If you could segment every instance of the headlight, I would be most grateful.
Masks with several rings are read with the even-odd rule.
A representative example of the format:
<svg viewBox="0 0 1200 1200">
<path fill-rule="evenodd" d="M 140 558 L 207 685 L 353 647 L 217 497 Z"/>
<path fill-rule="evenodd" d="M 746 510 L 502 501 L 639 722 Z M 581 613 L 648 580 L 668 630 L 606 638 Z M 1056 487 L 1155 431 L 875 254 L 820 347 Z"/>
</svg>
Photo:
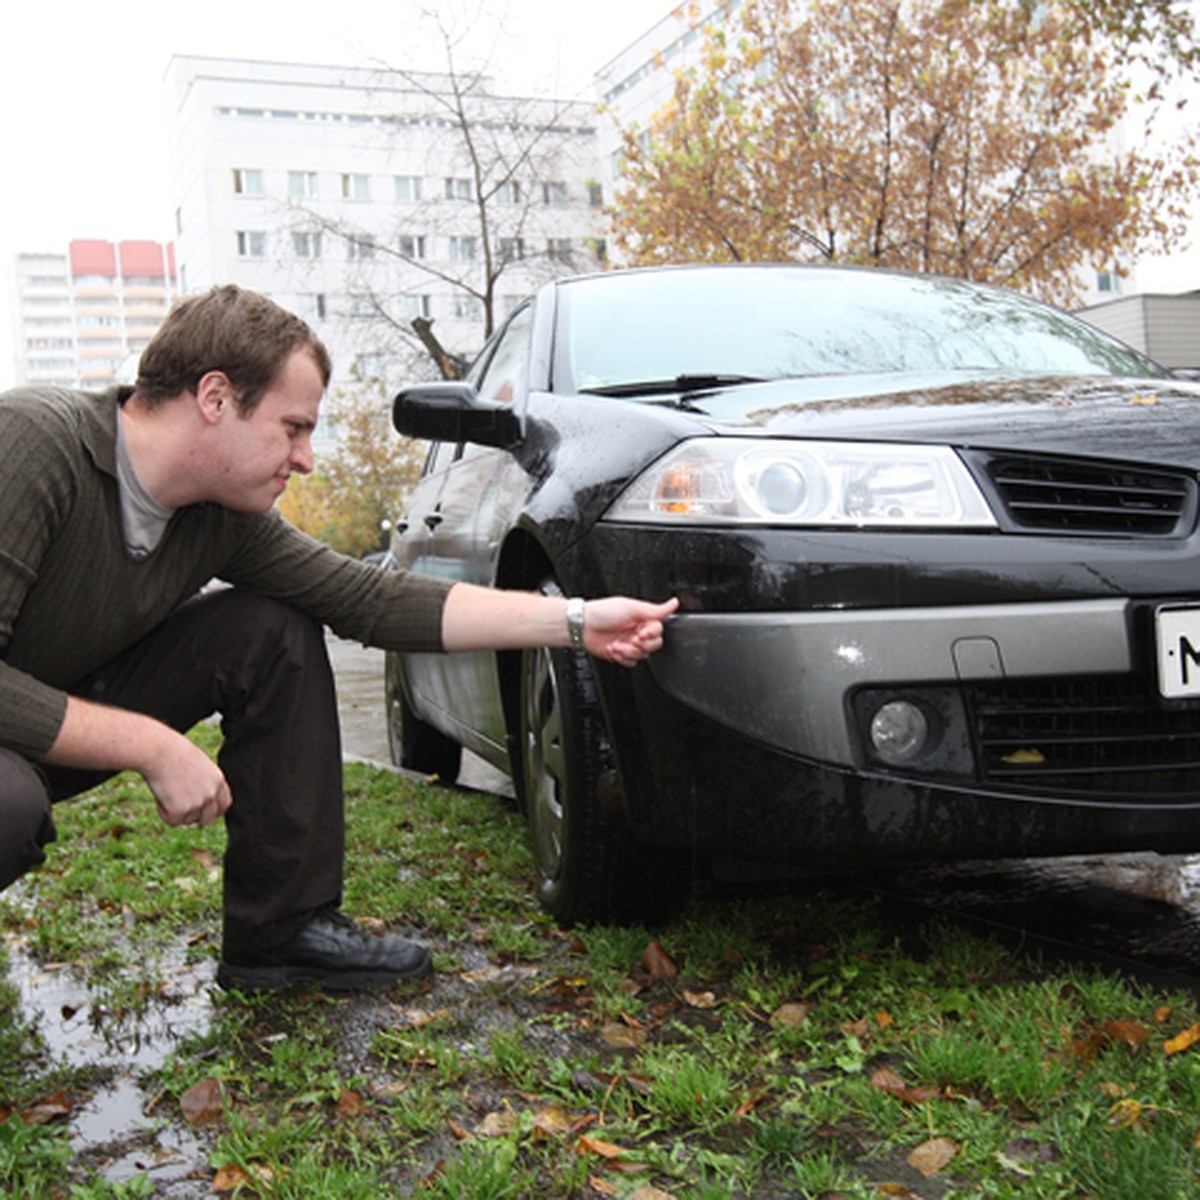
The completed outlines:
<svg viewBox="0 0 1200 1200">
<path fill-rule="evenodd" d="M 683 442 L 634 480 L 606 515 L 609 520 L 636 523 L 744 523 L 895 528 L 932 527 L 995 527 L 995 518 L 965 466 L 949 447 L 933 445 L 706 438 Z"/>
</svg>

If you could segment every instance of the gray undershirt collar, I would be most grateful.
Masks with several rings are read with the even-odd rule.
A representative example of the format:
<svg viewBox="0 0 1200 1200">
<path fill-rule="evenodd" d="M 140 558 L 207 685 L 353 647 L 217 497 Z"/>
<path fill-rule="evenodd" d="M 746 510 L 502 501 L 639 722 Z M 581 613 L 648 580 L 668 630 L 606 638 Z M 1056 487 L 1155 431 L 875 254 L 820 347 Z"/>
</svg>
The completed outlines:
<svg viewBox="0 0 1200 1200">
<path fill-rule="evenodd" d="M 135 473 L 124 433 L 122 420 L 118 416 L 116 450 L 116 467 L 124 541 L 128 554 L 137 559 L 146 558 L 158 545 L 175 510 L 164 506 L 154 499 L 143 486 Z"/>
</svg>

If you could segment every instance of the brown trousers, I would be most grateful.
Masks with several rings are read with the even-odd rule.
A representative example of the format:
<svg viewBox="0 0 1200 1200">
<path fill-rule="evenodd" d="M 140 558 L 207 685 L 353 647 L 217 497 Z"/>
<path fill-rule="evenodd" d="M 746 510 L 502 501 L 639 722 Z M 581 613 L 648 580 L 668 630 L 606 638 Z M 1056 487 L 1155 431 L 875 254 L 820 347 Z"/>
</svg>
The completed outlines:
<svg viewBox="0 0 1200 1200">
<path fill-rule="evenodd" d="M 79 697 L 152 715 L 182 732 L 218 712 L 224 737 L 219 760 L 234 798 L 226 817 L 228 842 L 224 865 L 224 938 L 226 952 L 255 950 L 285 942 L 317 908 L 341 901 L 344 842 L 341 745 L 334 684 L 321 625 L 287 605 L 235 590 L 223 590 L 194 598 L 121 656 L 69 690 Z M 100 783 L 108 775 L 35 764 L 9 751 L 0 750 L 0 890 L 45 859 L 44 847 L 56 837 L 51 805 Z"/>
</svg>

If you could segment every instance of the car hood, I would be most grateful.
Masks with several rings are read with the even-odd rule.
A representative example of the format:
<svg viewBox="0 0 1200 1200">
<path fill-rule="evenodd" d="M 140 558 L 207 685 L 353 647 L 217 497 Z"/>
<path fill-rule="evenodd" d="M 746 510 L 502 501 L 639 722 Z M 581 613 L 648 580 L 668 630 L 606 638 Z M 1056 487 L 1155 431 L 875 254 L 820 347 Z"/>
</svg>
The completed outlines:
<svg viewBox="0 0 1200 1200">
<path fill-rule="evenodd" d="M 791 379 L 689 395 L 679 403 L 717 434 L 759 432 L 773 436 L 944 443 L 956 446 L 1094 455 L 1194 467 L 1200 463 L 1200 386 L 1169 378 L 985 376 L 948 372 L 935 375 L 865 375 Z"/>
</svg>

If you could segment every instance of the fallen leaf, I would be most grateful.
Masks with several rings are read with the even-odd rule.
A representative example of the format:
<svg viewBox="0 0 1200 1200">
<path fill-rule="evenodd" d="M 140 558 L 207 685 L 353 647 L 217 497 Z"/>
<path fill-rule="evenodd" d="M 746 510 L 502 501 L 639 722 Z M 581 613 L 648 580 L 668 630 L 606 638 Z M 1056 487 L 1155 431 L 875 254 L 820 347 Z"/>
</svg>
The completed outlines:
<svg viewBox="0 0 1200 1200">
<path fill-rule="evenodd" d="M 344 1118 L 355 1118 L 361 1116 L 366 1109 L 366 1105 L 359 1093 L 351 1090 L 347 1090 L 340 1093 L 335 1109 L 338 1116 Z"/>
<path fill-rule="evenodd" d="M 190 1124 L 199 1124 L 219 1118 L 224 1110 L 223 1088 L 219 1080 L 209 1078 L 198 1082 L 186 1090 L 180 1098 L 180 1107 L 185 1120 Z"/>
<path fill-rule="evenodd" d="M 685 1002 L 691 1007 L 704 1010 L 715 1008 L 719 1002 L 714 993 L 710 991 L 700 992 L 695 992 L 684 990 L 683 994 Z"/>
<path fill-rule="evenodd" d="M 244 1186 L 252 1187 L 256 1183 L 272 1183 L 274 1178 L 273 1171 L 268 1166 L 261 1164 L 252 1164 L 248 1171 L 237 1165 L 229 1164 L 218 1170 L 210 1186 L 212 1191 L 217 1192 L 233 1191 Z"/>
<path fill-rule="evenodd" d="M 811 1005 L 804 1003 L 784 1003 L 771 1015 L 770 1022 L 773 1026 L 787 1028 L 797 1028 L 804 1024 L 811 1009 Z"/>
<path fill-rule="evenodd" d="M 894 1024 L 894 1019 L 888 1011 L 881 1010 L 875 1013 L 875 1021 L 877 1026 L 881 1029 L 887 1028 Z"/>
<path fill-rule="evenodd" d="M 1012 765 L 1029 765 L 1042 764 L 1046 761 L 1044 755 L 1037 749 L 1022 748 L 1002 757 L 1004 763 Z"/>
<path fill-rule="evenodd" d="M 617 1189 L 616 1185 L 596 1176 L 589 1176 L 588 1183 L 592 1189 L 603 1195 L 611 1196 L 616 1195 Z"/>
<path fill-rule="evenodd" d="M 517 1123 L 517 1114 L 510 1110 L 491 1112 L 476 1126 L 475 1135 L 481 1137 L 498 1137 L 505 1136 L 513 1130 Z"/>
<path fill-rule="evenodd" d="M 582 1154 L 595 1154 L 606 1159 L 615 1159 L 623 1156 L 626 1152 L 623 1148 L 598 1138 L 582 1135 L 576 1144 L 577 1151 Z"/>
<path fill-rule="evenodd" d="M 1146 394 L 1136 393 L 1130 398 L 1130 403 L 1134 405 L 1152 406 L 1158 404 L 1158 398 L 1156 394 L 1150 393 Z"/>
<path fill-rule="evenodd" d="M 639 1049 L 645 1044 L 646 1035 L 644 1030 L 617 1023 L 609 1023 L 601 1032 L 601 1038 L 609 1046 L 620 1049 Z"/>
<path fill-rule="evenodd" d="M 895 1200 L 921 1200 L 921 1197 L 902 1184 L 888 1183 L 882 1185 L 877 1192 L 878 1196 L 895 1198 Z"/>
<path fill-rule="evenodd" d="M 678 965 L 657 940 L 652 940 L 643 951 L 642 960 L 642 965 L 650 976 L 655 979 L 674 978 L 678 973 Z"/>
<path fill-rule="evenodd" d="M 576 1127 L 580 1119 L 559 1106 L 552 1105 L 538 1111 L 534 1117 L 534 1128 L 544 1134 L 555 1134 L 564 1133 Z"/>
<path fill-rule="evenodd" d="M 420 1028 L 448 1015 L 449 1009 L 442 1009 L 431 1011 L 410 1008 L 406 1009 L 394 1004 L 390 1006 L 400 1019 L 398 1024 L 405 1027 L 414 1028 Z"/>
<path fill-rule="evenodd" d="M 1188 1049 L 1200 1040 L 1200 1023 L 1186 1029 L 1164 1043 L 1164 1050 L 1167 1055 L 1176 1054 Z"/>
<path fill-rule="evenodd" d="M 959 1152 L 960 1146 L 954 1139 L 940 1137 L 930 1139 L 914 1149 L 907 1157 L 907 1162 L 928 1179 L 943 1170 Z"/>
<path fill-rule="evenodd" d="M 628 1200 L 675 1200 L 674 1195 L 650 1185 L 643 1185 L 632 1192 Z"/>
<path fill-rule="evenodd" d="M 938 1089 L 926 1086 L 910 1087 L 905 1080 L 889 1069 L 883 1068 L 876 1071 L 871 1078 L 871 1084 L 878 1089 L 894 1096 L 907 1103 L 921 1104 L 939 1098 L 942 1094 Z"/>
<path fill-rule="evenodd" d="M 67 1092 L 60 1090 L 41 1100 L 21 1112 L 21 1119 L 26 1126 L 40 1126 L 60 1118 L 69 1116 L 73 1107 Z"/>
</svg>

